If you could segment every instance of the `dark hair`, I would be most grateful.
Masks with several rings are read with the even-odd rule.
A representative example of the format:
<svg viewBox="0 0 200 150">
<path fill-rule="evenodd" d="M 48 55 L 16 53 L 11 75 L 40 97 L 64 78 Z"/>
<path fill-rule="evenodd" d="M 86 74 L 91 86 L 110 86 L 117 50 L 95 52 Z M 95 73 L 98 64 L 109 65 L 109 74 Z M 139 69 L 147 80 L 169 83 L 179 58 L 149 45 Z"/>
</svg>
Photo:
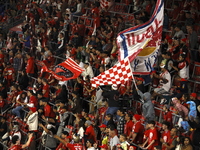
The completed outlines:
<svg viewBox="0 0 200 150">
<path fill-rule="evenodd" d="M 155 127 L 155 121 L 154 120 L 150 120 L 149 119 L 148 124 L 153 124 Z"/>
<path fill-rule="evenodd" d="M 121 112 L 123 113 L 121 114 L 125 114 L 125 110 L 120 108 L 121 109 L 117 109 Z"/>
<path fill-rule="evenodd" d="M 90 142 L 93 146 L 94 143 L 95 142 L 91 139 L 88 139 L 87 142 Z"/>
<path fill-rule="evenodd" d="M 33 96 L 33 93 L 34 95 L 33 90 L 28 90 L 28 92 L 30 92 Z"/>
<path fill-rule="evenodd" d="M 187 93 L 185 93 L 181 96 L 184 96 L 187 102 L 188 101 L 190 100 L 190 95 Z"/>
<path fill-rule="evenodd" d="M 162 124 L 166 125 L 169 130 L 170 124 L 168 121 L 164 121 Z"/>
</svg>

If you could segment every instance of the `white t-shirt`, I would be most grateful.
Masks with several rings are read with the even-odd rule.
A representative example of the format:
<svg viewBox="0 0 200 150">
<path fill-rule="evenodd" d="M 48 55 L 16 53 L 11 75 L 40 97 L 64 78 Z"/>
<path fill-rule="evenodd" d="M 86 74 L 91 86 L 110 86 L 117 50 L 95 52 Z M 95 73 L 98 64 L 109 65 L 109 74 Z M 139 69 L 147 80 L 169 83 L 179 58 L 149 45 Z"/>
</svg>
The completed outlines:
<svg viewBox="0 0 200 150">
<path fill-rule="evenodd" d="M 165 83 L 162 83 L 162 87 L 165 91 L 169 91 L 171 87 L 171 77 L 170 73 L 166 70 L 166 71 L 160 74 L 161 77 L 168 80 L 168 82 L 164 84 Z"/>
<path fill-rule="evenodd" d="M 120 143 L 119 139 L 117 135 L 116 135 L 112 138 L 110 138 L 110 144 L 111 150 L 112 150 L 113 146 L 116 146 L 117 144 L 121 144 Z M 116 148 L 117 150 L 117 147 Z"/>
</svg>

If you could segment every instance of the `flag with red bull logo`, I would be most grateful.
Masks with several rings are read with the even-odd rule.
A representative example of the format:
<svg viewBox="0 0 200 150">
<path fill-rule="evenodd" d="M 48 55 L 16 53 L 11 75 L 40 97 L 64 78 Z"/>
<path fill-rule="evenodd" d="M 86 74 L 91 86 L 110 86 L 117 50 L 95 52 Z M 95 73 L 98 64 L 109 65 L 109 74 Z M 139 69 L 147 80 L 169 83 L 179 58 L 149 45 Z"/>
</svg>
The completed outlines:
<svg viewBox="0 0 200 150">
<path fill-rule="evenodd" d="M 157 1 L 154 12 L 152 16 L 149 21 L 143 24 L 133 27 L 127 29 L 119 33 L 117 38 L 117 42 L 119 49 L 119 60 L 122 60 L 129 56 L 131 64 L 131 67 L 134 75 L 135 74 L 148 74 L 152 71 L 153 67 L 153 66 L 156 62 L 159 48 L 160 47 L 162 31 L 164 15 L 164 4 L 163 0 L 157 0 Z"/>
</svg>

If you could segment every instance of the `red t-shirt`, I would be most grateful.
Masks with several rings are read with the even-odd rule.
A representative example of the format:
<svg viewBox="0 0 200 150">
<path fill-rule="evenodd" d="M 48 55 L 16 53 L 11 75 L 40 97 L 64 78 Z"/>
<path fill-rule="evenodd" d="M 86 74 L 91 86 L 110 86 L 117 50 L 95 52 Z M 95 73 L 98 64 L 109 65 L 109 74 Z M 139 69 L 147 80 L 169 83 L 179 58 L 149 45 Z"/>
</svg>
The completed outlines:
<svg viewBox="0 0 200 150">
<path fill-rule="evenodd" d="M 70 150 L 76 150 L 74 146 L 74 144 L 67 143 L 65 146 Z"/>
<path fill-rule="evenodd" d="M 36 97 L 32 95 L 29 99 L 29 103 L 33 103 L 35 108 L 36 106 L 37 108 L 37 102 L 38 104 L 37 99 Z"/>
<path fill-rule="evenodd" d="M 26 73 L 33 74 L 34 72 L 34 59 L 32 57 L 27 60 Z"/>
<path fill-rule="evenodd" d="M 4 70 L 4 74 L 6 74 L 5 78 L 8 80 L 12 80 L 13 79 L 14 69 L 12 68 L 5 68 Z"/>
<path fill-rule="evenodd" d="M 12 147 L 7 150 L 22 150 L 22 145 L 13 145 Z"/>
<path fill-rule="evenodd" d="M 168 130 L 169 131 L 164 131 L 161 136 L 165 143 L 168 143 L 170 139 L 170 131 Z M 167 149 L 166 148 L 163 144 L 162 149 L 163 150 Z"/>
<path fill-rule="evenodd" d="M 158 136 L 158 132 L 156 128 L 152 129 L 149 129 L 148 143 L 148 145 L 154 140 L 156 141 L 147 149 L 150 150 L 154 150 L 154 146 L 157 146 L 159 141 L 157 140 L 159 140 Z"/>
<path fill-rule="evenodd" d="M 169 111 L 168 112 L 163 114 L 163 119 L 166 121 L 170 122 L 171 126 L 172 124 L 172 113 L 173 112 Z"/>
<path fill-rule="evenodd" d="M 133 127 L 134 124 L 131 120 L 127 122 L 126 123 L 124 127 L 124 133 L 128 136 L 129 136 Z"/>
<path fill-rule="evenodd" d="M 73 144 L 73 145 L 75 149 L 76 150 L 83 150 L 83 146 L 80 144 Z"/>
<path fill-rule="evenodd" d="M 65 150 L 68 148 L 62 143 L 60 143 L 56 149 L 57 150 L 61 150 L 59 149 Z"/>
<path fill-rule="evenodd" d="M 45 86 L 44 84 L 42 91 L 46 90 L 44 91 L 46 91 L 43 95 L 43 97 L 48 98 L 49 98 L 49 85 L 47 83 Z"/>
<path fill-rule="evenodd" d="M 44 115 L 45 117 L 49 117 L 54 118 L 55 117 L 55 113 L 53 111 L 50 105 L 47 104 L 44 108 Z"/>
<path fill-rule="evenodd" d="M 88 139 L 93 139 L 91 140 L 96 141 L 95 131 L 94 130 L 93 125 L 92 127 L 91 125 L 87 127 L 85 133 L 85 135 L 89 136 L 86 138 Z"/>
<path fill-rule="evenodd" d="M 138 122 L 136 122 L 133 126 L 132 131 L 133 133 L 137 133 L 137 135 L 134 141 L 134 143 L 138 144 L 142 143 L 144 134 L 144 127 L 139 120 Z"/>
</svg>

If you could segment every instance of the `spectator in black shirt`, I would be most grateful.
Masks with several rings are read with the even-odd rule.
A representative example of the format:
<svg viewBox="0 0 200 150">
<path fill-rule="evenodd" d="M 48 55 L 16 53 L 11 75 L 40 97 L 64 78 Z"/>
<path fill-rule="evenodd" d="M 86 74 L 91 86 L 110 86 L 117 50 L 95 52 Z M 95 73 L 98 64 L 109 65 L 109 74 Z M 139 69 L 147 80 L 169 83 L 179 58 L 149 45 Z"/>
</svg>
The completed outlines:
<svg viewBox="0 0 200 150">
<path fill-rule="evenodd" d="M 107 108 L 106 114 L 110 114 L 112 115 L 116 113 L 119 108 L 119 104 L 118 100 L 119 96 L 119 93 L 117 89 L 118 89 L 117 85 L 112 85 L 112 87 L 111 91 L 103 91 L 103 92 L 102 94 L 104 98 L 107 98 L 108 106 L 108 110 Z"/>
</svg>

